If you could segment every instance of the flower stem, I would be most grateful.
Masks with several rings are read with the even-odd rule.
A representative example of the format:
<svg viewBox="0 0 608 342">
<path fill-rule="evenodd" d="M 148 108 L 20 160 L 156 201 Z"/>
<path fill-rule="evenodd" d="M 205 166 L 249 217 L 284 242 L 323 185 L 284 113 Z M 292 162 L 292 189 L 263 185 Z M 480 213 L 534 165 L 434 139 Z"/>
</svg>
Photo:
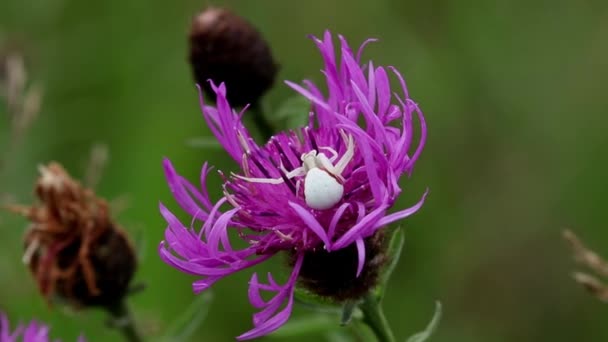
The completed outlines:
<svg viewBox="0 0 608 342">
<path fill-rule="evenodd" d="M 380 304 L 373 292 L 369 292 L 361 303 L 360 308 L 364 314 L 363 322 L 369 326 L 376 336 L 377 340 L 380 342 L 395 342 L 395 338 L 385 317 L 381 309 Z"/>
<path fill-rule="evenodd" d="M 252 114 L 253 120 L 257 127 L 259 132 L 260 132 L 266 142 L 272 137 L 275 132 L 273 125 L 265 116 L 262 107 L 259 103 L 253 103 L 250 107 L 250 111 Z"/>
<path fill-rule="evenodd" d="M 106 308 L 109 312 L 111 316 L 111 326 L 116 329 L 120 331 L 126 341 L 131 342 L 142 342 L 143 340 L 137 331 L 135 324 L 130 311 L 124 299 L 123 299 L 118 302 L 114 304 L 107 307 Z"/>
</svg>

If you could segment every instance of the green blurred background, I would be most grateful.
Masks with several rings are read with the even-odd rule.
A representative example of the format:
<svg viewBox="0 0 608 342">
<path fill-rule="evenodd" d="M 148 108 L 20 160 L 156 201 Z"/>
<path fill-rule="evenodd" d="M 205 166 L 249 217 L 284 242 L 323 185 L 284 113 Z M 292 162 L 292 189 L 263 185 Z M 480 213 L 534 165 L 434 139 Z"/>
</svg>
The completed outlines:
<svg viewBox="0 0 608 342">
<path fill-rule="evenodd" d="M 412 178 L 405 182 L 400 208 L 413 203 L 427 186 L 432 190 L 424 208 L 405 223 L 407 246 L 388 290 L 384 307 L 400 341 L 423 327 L 432 315 L 434 300 L 442 300 L 446 311 L 434 341 L 498 342 L 503 341 L 608 341 L 608 308 L 583 292 L 569 277 L 575 266 L 559 233 L 565 226 L 573 229 L 594 248 L 608 256 L 607 193 L 608 103 L 608 2 L 596 0 L 512 1 L 385 0 L 377 1 L 173 1 L 1 0 L 0 5 L 0 40 L 20 47 L 26 55 L 31 77 L 42 82 L 46 90 L 42 112 L 5 171 L 0 190 L 14 195 L 20 203 L 31 203 L 37 163 L 60 160 L 75 177 L 82 177 L 92 143 L 108 143 L 111 158 L 97 192 L 108 199 L 127 194 L 130 206 L 117 217 L 131 233 L 145 235 L 146 253 L 136 278 L 149 284 L 148 289 L 130 301 L 141 325 L 152 336 L 159 333 L 192 302 L 191 278 L 163 264 L 155 253 L 165 225 L 157 209 L 159 200 L 176 209 L 160 169 L 162 157 L 167 155 L 184 175 L 195 181 L 202 163 L 207 160 L 222 170 L 236 167 L 220 149 L 195 149 L 185 146 L 186 139 L 210 134 L 199 112 L 197 98 L 186 59 L 186 34 L 192 16 L 207 4 L 228 6 L 254 23 L 266 35 L 281 66 L 280 80 L 320 79 L 321 59 L 306 34 L 320 35 L 327 28 L 345 35 L 354 47 L 368 37 L 381 38 L 365 52 L 377 64 L 394 65 L 406 76 L 411 94 L 424 110 L 429 126 L 429 140 Z M 47 308 L 21 261 L 24 220 L 0 213 L 0 307 L 15 321 L 39 318 L 53 325 L 53 335 L 72 342 L 81 331 L 92 341 L 115 341 L 119 335 L 104 328 L 102 313 L 90 310 L 77 315 Z M 242 272 L 217 284 L 209 317 L 198 329 L 193 341 L 227 341 L 250 328 L 253 309 L 247 302 L 247 282 L 252 272 Z M 279 81 L 266 98 L 267 107 L 275 108 L 292 92 Z M 0 151 L 7 143 L 8 119 L 0 114 Z M 261 269 L 283 269 L 280 257 Z M 296 309 L 295 316 L 310 315 L 308 311 Z M 309 341 L 310 336 L 289 341 Z"/>
</svg>

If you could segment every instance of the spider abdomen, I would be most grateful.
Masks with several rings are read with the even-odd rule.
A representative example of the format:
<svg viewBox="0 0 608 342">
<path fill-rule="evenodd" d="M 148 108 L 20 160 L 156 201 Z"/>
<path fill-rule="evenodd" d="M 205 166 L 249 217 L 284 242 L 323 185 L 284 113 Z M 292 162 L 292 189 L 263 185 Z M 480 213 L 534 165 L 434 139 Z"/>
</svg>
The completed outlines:
<svg viewBox="0 0 608 342">
<path fill-rule="evenodd" d="M 311 168 L 306 174 L 304 181 L 304 194 L 306 203 L 311 209 L 324 210 L 331 208 L 342 199 L 344 192 L 344 187 L 337 179 L 325 170 L 318 168 Z"/>
</svg>

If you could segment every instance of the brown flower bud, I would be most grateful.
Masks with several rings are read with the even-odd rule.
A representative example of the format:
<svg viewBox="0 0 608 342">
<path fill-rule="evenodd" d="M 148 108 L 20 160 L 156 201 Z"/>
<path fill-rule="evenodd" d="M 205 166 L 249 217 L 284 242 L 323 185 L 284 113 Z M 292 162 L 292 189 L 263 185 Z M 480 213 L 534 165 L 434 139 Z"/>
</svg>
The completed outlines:
<svg viewBox="0 0 608 342">
<path fill-rule="evenodd" d="M 75 308 L 91 306 L 109 306 L 120 301 L 126 295 L 130 281 L 136 269 L 136 258 L 133 247 L 124 231 L 111 219 L 106 201 L 95 196 L 92 190 L 85 188 L 78 182 L 72 179 L 58 163 L 52 163 L 40 167 L 40 176 L 36 184 L 35 193 L 40 202 L 31 206 L 8 206 L 9 210 L 24 215 L 32 222 L 25 236 L 25 250 L 23 261 L 29 268 L 35 279 L 42 294 L 49 302 L 56 298 L 67 301 Z"/>
<path fill-rule="evenodd" d="M 270 48 L 259 32 L 249 22 L 226 9 L 209 7 L 194 18 L 189 36 L 190 49 L 189 58 L 192 67 L 195 80 L 204 89 L 207 94 L 214 94 L 209 84 L 209 78 L 218 85 L 222 82 L 226 83 L 228 100 L 232 106 L 240 106 L 257 103 L 262 96 L 273 84 L 278 68 L 272 56 Z"/>
</svg>

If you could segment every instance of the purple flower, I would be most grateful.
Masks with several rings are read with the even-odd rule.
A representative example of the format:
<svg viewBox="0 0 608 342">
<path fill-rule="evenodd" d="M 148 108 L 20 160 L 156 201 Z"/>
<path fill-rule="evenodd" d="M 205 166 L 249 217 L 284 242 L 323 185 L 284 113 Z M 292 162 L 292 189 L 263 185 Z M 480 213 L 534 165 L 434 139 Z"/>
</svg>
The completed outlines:
<svg viewBox="0 0 608 342">
<path fill-rule="evenodd" d="M 358 277 L 366 264 L 366 246 L 364 240 L 391 223 L 414 214 L 422 205 L 426 194 L 413 207 L 388 214 L 400 192 L 399 179 L 404 174 L 410 175 L 426 141 L 426 126 L 421 110 L 409 97 L 404 79 L 394 67 L 375 67 L 372 62 L 361 66 L 360 57 L 364 46 L 373 40 L 367 40 L 354 55 L 344 38 L 340 36 L 340 58 L 335 55 L 331 33 L 326 32 L 323 40 L 312 37 L 324 58 L 328 96 L 308 80 L 302 86 L 289 82 L 285 83 L 312 102 L 309 123 L 305 128 L 275 134 L 263 147 L 256 144 L 240 120 L 246 108 L 237 114 L 226 100 L 227 88 L 210 83 L 217 97 L 217 107 L 204 105 L 200 95 L 203 115 L 213 133 L 228 153 L 242 167 L 240 172 L 227 175 L 220 172 L 223 181 L 223 197 L 214 202 L 209 196 L 205 181 L 211 169 L 206 162 L 202 168 L 200 189 L 178 174 L 168 159 L 163 162 L 169 186 L 177 202 L 193 218 L 190 226 L 185 225 L 161 203 L 160 210 L 168 224 L 159 252 L 164 262 L 186 273 L 201 277 L 192 284 L 195 293 L 205 290 L 221 278 L 264 261 L 281 251 L 287 251 L 293 258 L 293 269 L 286 283 L 280 284 L 269 274 L 265 283 L 255 273 L 249 283 L 249 298 L 252 305 L 261 311 L 253 315 L 254 328 L 236 338 L 243 340 L 255 338 L 276 330 L 288 320 L 292 309 L 295 286 L 307 251 L 323 250 L 332 253 L 354 245 L 358 256 L 357 268 L 351 271 Z M 234 248 L 229 237 L 230 231 L 234 231 L 248 244 L 244 249 Z M 395 76 L 401 88 L 398 93 L 392 93 L 388 73 Z M 414 143 L 414 114 L 420 124 L 418 142 Z M 275 293 L 271 300 L 262 299 L 261 291 Z M 200 229 L 193 228 L 197 221 L 202 225 Z"/>
<path fill-rule="evenodd" d="M 20 324 L 11 332 L 8 318 L 4 314 L 0 312 L 0 342 L 15 342 L 19 341 L 26 342 L 48 342 L 52 340 L 49 337 L 49 328 L 45 325 L 33 320 L 24 326 Z M 85 342 L 85 338 L 80 337 L 77 342 Z M 52 341 L 59 342 L 59 340 L 54 340 Z"/>
</svg>

